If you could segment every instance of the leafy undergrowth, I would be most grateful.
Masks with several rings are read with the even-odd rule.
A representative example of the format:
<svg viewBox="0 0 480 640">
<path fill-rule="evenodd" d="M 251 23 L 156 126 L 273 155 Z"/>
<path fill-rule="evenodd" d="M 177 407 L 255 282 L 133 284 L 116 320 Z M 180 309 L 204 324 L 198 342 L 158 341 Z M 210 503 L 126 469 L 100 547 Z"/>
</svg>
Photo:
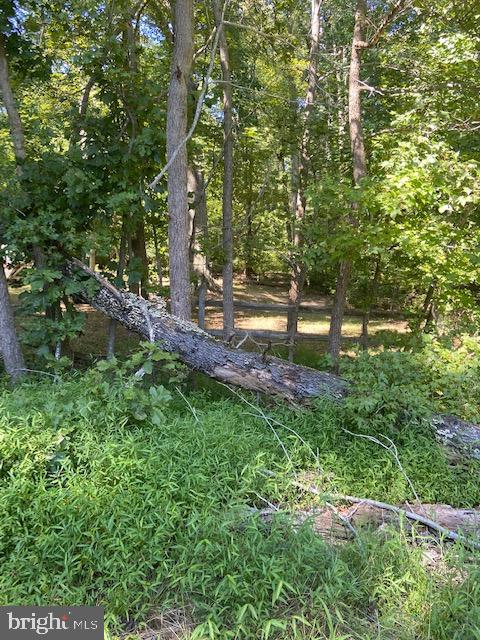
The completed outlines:
<svg viewBox="0 0 480 640">
<path fill-rule="evenodd" d="M 359 542 L 330 547 L 306 525 L 295 531 L 281 515 L 269 524 L 246 513 L 246 505 L 262 507 L 265 500 L 292 505 L 311 503 L 311 498 L 293 488 L 288 478 L 299 470 L 314 473 L 326 494 L 337 491 L 396 502 L 413 498 L 405 476 L 388 451 L 351 433 L 365 433 L 367 414 L 371 412 L 370 435 L 387 435 L 395 442 L 403 468 L 423 501 L 468 506 L 480 503 L 478 464 L 450 465 L 422 419 L 423 402 L 411 401 L 408 415 L 401 402 L 398 410 L 355 405 L 355 397 L 345 409 L 323 401 L 311 410 L 294 410 L 274 405 L 259 408 L 250 395 L 242 399 L 228 392 L 190 391 L 138 383 L 114 362 L 56 382 L 50 379 L 26 383 L 13 392 L 4 388 L 0 400 L 0 604 L 104 604 L 109 634 L 139 633 L 153 619 L 166 619 L 173 612 L 184 618 L 187 638 L 427 639 L 466 640 L 480 638 L 480 572 L 474 555 L 452 546 L 444 553 L 441 573 L 424 567 L 423 548 L 407 531 L 390 531 L 388 536 L 364 532 Z M 265 475 L 265 468 L 275 472 L 275 477 Z M 149 353 L 154 362 L 163 356 Z M 152 368 L 146 365 L 145 383 Z"/>
</svg>

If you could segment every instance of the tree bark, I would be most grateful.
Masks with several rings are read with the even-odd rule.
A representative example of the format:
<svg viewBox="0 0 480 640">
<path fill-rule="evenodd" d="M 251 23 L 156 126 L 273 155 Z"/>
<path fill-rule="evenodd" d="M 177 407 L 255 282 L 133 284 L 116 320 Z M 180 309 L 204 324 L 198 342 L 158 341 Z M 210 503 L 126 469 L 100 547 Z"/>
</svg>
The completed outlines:
<svg viewBox="0 0 480 640">
<path fill-rule="evenodd" d="M 265 357 L 261 355 L 230 348 L 210 336 L 193 323 L 179 318 L 167 312 L 165 302 L 157 297 L 155 301 L 143 301 L 136 295 L 119 290 L 97 273 L 93 273 L 85 265 L 74 259 L 68 263 L 67 272 L 74 272 L 80 270 L 94 278 L 98 284 L 98 291 L 91 297 L 86 291 L 78 297 L 84 302 L 90 303 L 93 307 L 119 322 L 128 329 L 135 332 L 149 340 L 150 325 L 153 329 L 155 339 L 166 351 L 177 353 L 182 361 L 192 368 L 220 381 L 278 396 L 293 401 L 303 401 L 325 394 L 337 400 L 345 395 L 347 383 L 333 375 L 305 367 L 294 365 L 274 357 Z"/>
<path fill-rule="evenodd" d="M 366 17 L 366 0 L 357 0 L 354 29 L 352 42 L 349 78 L 348 98 L 349 106 L 349 128 L 353 170 L 353 185 L 358 186 L 360 182 L 367 174 L 367 163 L 362 122 L 361 105 L 361 87 L 360 83 L 361 61 L 361 56 L 364 45 L 364 32 Z M 328 351 L 332 360 L 334 370 L 338 372 L 338 367 L 341 343 L 341 335 L 349 281 L 352 269 L 352 263 L 348 257 L 340 263 L 334 300 L 334 309 L 332 313 L 329 334 L 329 344 Z M 355 227 L 355 206 L 352 206 L 351 224 Z"/>
<path fill-rule="evenodd" d="M 96 267 L 96 252 L 95 248 L 92 248 L 89 253 L 89 268 L 93 271 L 95 271 Z"/>
<path fill-rule="evenodd" d="M 154 242 L 155 260 L 157 275 L 157 282 L 160 289 L 163 287 L 163 270 L 162 257 L 160 253 L 155 223 L 152 223 L 152 230 Z"/>
<path fill-rule="evenodd" d="M 355 506 L 323 507 L 307 510 L 293 510 L 289 514 L 295 526 L 303 526 L 307 521 L 311 523 L 314 532 L 323 538 L 330 544 L 336 544 L 345 542 L 351 539 L 354 533 L 366 527 L 377 529 L 386 524 L 398 527 L 401 521 L 399 514 L 373 505 L 359 498 Z M 399 510 L 430 520 L 441 527 L 459 536 L 468 545 L 469 541 L 475 546 L 480 535 L 480 509 L 468 509 L 454 508 L 449 505 L 428 503 L 413 507 L 407 504 L 398 505 Z M 260 510 L 251 508 L 247 510 L 248 515 L 259 515 L 265 522 L 270 522 L 278 512 L 274 507 Z M 407 524 L 403 519 L 403 527 Z M 422 526 L 421 522 L 416 525 Z"/>
<path fill-rule="evenodd" d="M 116 284 L 120 287 L 123 283 L 123 279 L 126 263 L 127 241 L 125 229 L 125 225 L 123 222 L 120 242 L 118 259 Z M 116 329 L 117 324 L 114 319 L 110 319 L 108 328 L 107 339 L 107 359 L 113 358 L 115 351 Z"/>
<path fill-rule="evenodd" d="M 146 249 L 144 217 L 142 210 L 141 216 L 137 222 L 135 232 L 132 237 L 131 244 L 133 255 L 140 267 L 140 281 L 133 286 L 131 290 L 145 298 L 148 298 L 149 270 L 148 257 Z"/>
<path fill-rule="evenodd" d="M 186 143 L 187 127 L 187 111 L 188 87 L 193 57 L 193 0 L 176 0 L 174 20 L 174 41 L 167 109 L 167 162 L 172 160 L 168 173 L 168 201 L 169 223 L 168 232 L 169 252 L 170 295 L 172 313 L 180 318 L 187 320 L 191 317 L 188 218 L 188 199 L 187 182 L 188 160 Z"/>
<path fill-rule="evenodd" d="M 347 289 L 352 265 L 348 259 L 341 262 L 337 279 L 329 330 L 328 352 L 332 361 L 332 370 L 338 374 L 340 347 L 341 349 L 342 329 L 343 320 L 345 312 Z"/>
<path fill-rule="evenodd" d="M 3 258 L 0 258 L 0 347 L 6 370 L 13 382 L 17 380 L 25 373 L 21 370 L 25 367 L 22 353 L 15 326 L 13 313 L 8 293 L 8 288 L 3 265 Z M 8 69 L 8 63 L 5 50 L 4 36 L 0 32 L 0 88 L 4 105 L 7 112 L 9 125 L 16 163 L 17 176 L 21 177 L 23 164 L 26 158 L 24 135 L 22 123 L 17 109 L 11 87 Z"/>
<path fill-rule="evenodd" d="M 145 301 L 134 295 L 117 289 L 97 273 L 92 272 L 78 260 L 73 259 L 65 265 L 68 273 L 81 271 L 95 279 L 98 285 L 95 295 L 85 290 L 77 297 L 120 323 L 128 329 L 149 340 L 152 329 L 155 339 L 165 351 L 175 353 L 188 366 L 222 382 L 280 397 L 291 402 L 308 402 L 324 395 L 335 401 L 341 401 L 346 397 L 350 384 L 336 375 L 289 363 L 281 359 L 231 348 L 211 337 L 192 322 L 184 320 L 167 313 L 165 301 L 157 297 L 155 301 Z M 431 425 L 438 439 L 450 448 L 456 456 L 480 459 L 480 427 L 450 415 L 432 415 Z"/>
<path fill-rule="evenodd" d="M 24 373 L 25 366 L 22 353 L 16 331 L 13 313 L 9 297 L 8 288 L 3 265 L 3 259 L 0 259 L 0 349 L 6 372 L 10 377 L 13 382 L 17 381 Z"/>
<path fill-rule="evenodd" d="M 371 310 L 373 303 L 373 299 L 375 296 L 375 291 L 378 285 L 378 281 L 380 276 L 380 269 L 381 259 L 378 255 L 375 264 L 373 276 L 367 283 L 365 294 L 365 310 L 362 319 L 361 345 L 363 350 L 368 350 L 369 342 L 369 326 L 371 314 Z"/>
<path fill-rule="evenodd" d="M 233 213 L 233 122 L 231 72 L 228 45 L 222 22 L 222 13 L 218 0 L 214 0 L 213 4 L 214 8 L 216 25 L 220 31 L 219 44 L 219 49 L 223 83 L 223 103 L 224 155 L 223 195 L 222 214 L 223 278 L 223 333 L 225 341 L 231 338 L 234 328 L 233 279 L 233 231 L 232 227 Z"/>
<path fill-rule="evenodd" d="M 25 161 L 26 157 L 24 133 L 20 116 L 15 101 L 10 81 L 8 67 L 8 63 L 5 50 L 5 42 L 3 34 L 0 33 L 0 88 L 4 105 L 7 113 L 10 131 L 17 168 L 18 176 L 22 173 L 22 166 Z"/>
<path fill-rule="evenodd" d="M 318 70 L 318 59 L 321 31 L 321 20 L 320 11 L 323 0 L 312 0 L 311 27 L 311 35 L 307 87 L 304 111 L 304 126 L 300 148 L 299 165 L 296 152 L 292 154 L 292 229 L 291 276 L 288 301 L 290 306 L 287 321 L 287 328 L 292 345 L 289 350 L 289 359 L 293 361 L 293 345 L 298 326 L 298 310 L 304 285 L 305 275 L 305 266 L 300 254 L 303 243 L 303 234 L 301 228 L 306 206 L 305 189 L 308 178 L 310 159 L 310 118 L 314 107 Z"/>
<path fill-rule="evenodd" d="M 361 87 L 360 83 L 361 65 L 361 57 L 364 46 L 364 33 L 366 17 L 366 0 L 357 0 L 357 7 L 355 17 L 355 22 L 351 54 L 351 58 L 349 76 L 349 123 L 350 139 L 353 167 L 353 179 L 355 186 L 359 185 L 360 181 L 367 175 L 367 165 L 361 108 Z"/>
<path fill-rule="evenodd" d="M 208 239 L 208 227 L 207 208 L 204 179 L 202 173 L 195 167 L 189 168 L 188 183 L 188 188 L 189 192 L 194 194 L 193 211 L 194 212 L 192 237 L 192 264 L 193 270 L 197 277 L 198 311 L 198 326 L 205 329 L 205 313 L 208 273 L 208 258 L 205 251 L 205 244 Z"/>
<path fill-rule="evenodd" d="M 254 169 L 253 153 L 247 144 L 248 162 L 248 184 L 246 208 L 246 226 L 245 249 L 245 259 L 244 274 L 247 281 L 252 279 L 254 277 L 253 260 L 254 233 L 253 228 L 254 207 L 253 188 Z"/>
</svg>

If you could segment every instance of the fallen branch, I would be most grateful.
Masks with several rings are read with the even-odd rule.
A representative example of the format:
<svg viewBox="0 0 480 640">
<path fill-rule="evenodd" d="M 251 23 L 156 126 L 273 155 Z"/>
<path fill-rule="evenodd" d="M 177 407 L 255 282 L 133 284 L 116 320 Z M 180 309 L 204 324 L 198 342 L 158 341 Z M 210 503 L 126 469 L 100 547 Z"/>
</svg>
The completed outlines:
<svg viewBox="0 0 480 640">
<path fill-rule="evenodd" d="M 275 341 L 283 343 L 287 346 L 290 345 L 291 337 L 288 333 L 279 331 L 273 331 L 251 330 L 234 328 L 233 337 L 237 337 L 242 339 L 249 338 L 261 339 Z M 324 334 L 317 334 L 295 333 L 295 341 L 303 341 L 326 342 L 328 341 L 328 335 Z M 353 336 L 342 336 L 342 342 L 353 343 L 359 343 L 362 338 Z M 207 329 L 208 333 L 215 337 L 220 337 L 223 335 L 223 331 L 219 329 Z"/>
</svg>

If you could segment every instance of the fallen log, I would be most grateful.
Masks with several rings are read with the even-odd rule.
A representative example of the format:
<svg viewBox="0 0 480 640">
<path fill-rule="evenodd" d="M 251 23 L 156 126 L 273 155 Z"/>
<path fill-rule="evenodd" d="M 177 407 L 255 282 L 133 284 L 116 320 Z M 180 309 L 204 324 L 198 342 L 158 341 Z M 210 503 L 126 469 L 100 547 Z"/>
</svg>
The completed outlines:
<svg viewBox="0 0 480 640">
<path fill-rule="evenodd" d="M 480 550 L 480 508 L 468 509 L 456 508 L 443 504 L 430 504 L 417 502 L 415 506 L 408 504 L 398 506 L 381 501 L 336 493 L 328 495 L 332 502 L 350 503 L 354 505 L 350 508 L 342 507 L 338 508 L 326 500 L 327 494 L 312 483 L 312 473 L 306 473 L 303 478 L 299 476 L 290 479 L 292 486 L 319 498 L 322 506 L 306 510 L 295 509 L 293 521 L 297 526 L 313 518 L 314 530 L 324 537 L 331 536 L 335 539 L 344 539 L 348 531 L 357 537 L 357 526 L 379 527 L 387 523 L 398 524 L 402 519 L 421 526 L 446 539 L 458 542 L 469 548 Z M 262 510 L 261 515 L 273 514 L 278 511 L 278 507 L 266 501 L 270 509 Z M 270 478 L 278 477 L 276 473 L 264 468 L 262 474 Z"/>
<path fill-rule="evenodd" d="M 86 286 L 77 297 L 139 335 L 146 339 L 161 343 L 166 351 L 176 353 L 186 365 L 222 382 L 272 395 L 294 402 L 307 402 L 321 396 L 325 396 L 340 402 L 347 394 L 350 386 L 348 382 L 333 374 L 294 364 L 267 354 L 252 353 L 231 348 L 226 344 L 214 339 L 192 322 L 182 320 L 166 312 L 166 302 L 160 298 L 147 301 L 131 293 L 120 291 L 109 282 L 74 258 L 67 263 L 66 269 L 71 273 L 82 272 L 96 280 L 96 290 Z M 434 415 L 430 423 L 438 439 L 457 455 L 480 460 L 480 427 L 451 416 Z"/>
<path fill-rule="evenodd" d="M 448 505 L 424 504 L 414 507 L 407 505 L 398 506 L 375 500 L 342 494 L 337 494 L 336 499 L 355 504 L 354 510 L 342 515 L 337 509 L 333 508 L 333 512 L 343 525 L 348 524 L 348 528 L 353 531 L 358 524 L 373 523 L 377 522 L 377 527 L 387 522 L 396 521 L 403 517 L 410 521 L 423 526 L 439 535 L 451 540 L 460 542 L 466 546 L 480 550 L 480 543 L 475 540 L 468 539 L 468 535 L 472 534 L 477 538 L 480 531 L 480 509 L 456 509 Z M 293 479 L 292 484 L 303 490 L 318 496 L 322 497 L 322 492 L 312 485 L 308 485 Z M 318 526 L 323 521 L 319 519 Z"/>
<path fill-rule="evenodd" d="M 398 525 L 402 517 L 415 524 L 453 541 L 457 541 L 468 547 L 480 550 L 480 545 L 477 541 L 480 537 L 480 508 L 472 509 L 461 509 L 442 504 L 425 504 L 413 507 L 409 505 L 387 505 L 366 499 L 338 496 L 342 502 L 354 502 L 354 507 L 328 505 L 310 509 L 283 510 L 277 506 L 260 509 L 250 508 L 248 512 L 269 522 L 277 513 L 287 513 L 295 526 L 300 526 L 309 521 L 315 532 L 330 543 L 344 542 L 352 538 L 363 528 L 378 529 L 386 524 L 394 526 Z"/>
<path fill-rule="evenodd" d="M 294 402 L 300 402 L 326 395 L 335 400 L 340 400 L 346 395 L 347 383 L 335 375 L 290 363 L 276 357 L 234 349 L 214 339 L 192 322 L 182 320 L 166 312 L 166 303 L 160 297 L 148 302 L 131 293 L 120 291 L 109 282 L 77 260 L 71 260 L 67 268 L 70 272 L 80 270 L 94 278 L 99 286 L 93 296 L 87 288 L 78 295 L 80 299 L 118 322 L 128 329 L 149 340 L 153 331 L 153 340 L 160 343 L 165 351 L 177 353 L 181 360 L 190 367 L 222 382 L 281 397 Z"/>
</svg>

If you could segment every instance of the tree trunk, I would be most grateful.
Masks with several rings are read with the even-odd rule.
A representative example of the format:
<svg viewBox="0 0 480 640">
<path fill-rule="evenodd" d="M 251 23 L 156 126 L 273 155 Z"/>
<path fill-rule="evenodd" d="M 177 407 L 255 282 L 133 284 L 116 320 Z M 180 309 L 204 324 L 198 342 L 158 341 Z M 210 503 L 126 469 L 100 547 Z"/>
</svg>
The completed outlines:
<svg viewBox="0 0 480 640">
<path fill-rule="evenodd" d="M 5 369 L 13 382 L 17 381 L 24 373 L 25 366 L 15 326 L 13 313 L 9 297 L 8 288 L 3 265 L 3 259 L 0 259 L 0 349 L 4 363 Z"/>
<path fill-rule="evenodd" d="M 362 318 L 362 322 L 361 345 L 363 350 L 368 350 L 369 342 L 369 324 L 371 315 L 371 311 L 380 274 L 380 269 L 381 259 L 379 255 L 376 260 L 373 277 L 367 283 L 365 295 L 365 310 Z"/>
<path fill-rule="evenodd" d="M 155 260 L 157 275 L 157 283 L 160 290 L 163 286 L 163 270 L 162 257 L 160 252 L 155 224 L 153 222 L 152 226 L 152 230 L 154 242 Z"/>
<path fill-rule="evenodd" d="M 0 32 L 0 88 L 4 105 L 7 112 L 10 131 L 17 168 L 17 173 L 21 176 L 21 168 L 26 159 L 25 142 L 22 123 L 17 108 L 11 87 L 9 75 L 7 58 L 6 57 L 4 36 Z"/>
<path fill-rule="evenodd" d="M 208 240 L 208 227 L 207 208 L 204 179 L 202 173 L 196 167 L 192 167 L 189 171 L 188 182 L 188 191 L 194 194 L 193 210 L 194 212 L 192 237 L 192 262 L 193 270 L 197 277 L 198 309 L 198 326 L 205 329 L 205 311 L 207 287 L 208 275 L 208 258 L 205 251 L 205 245 Z"/>
<path fill-rule="evenodd" d="M 154 302 L 142 300 L 133 294 L 120 291 L 98 274 L 91 271 L 78 260 L 73 259 L 66 264 L 66 271 L 71 273 L 80 271 L 93 277 L 98 285 L 96 293 L 91 295 L 91 289 L 86 289 L 76 297 L 119 322 L 129 330 L 149 340 L 152 329 L 155 339 L 165 351 L 175 353 L 188 366 L 222 382 L 280 397 L 291 402 L 307 402 L 324 395 L 335 401 L 342 401 L 348 393 L 349 383 L 335 375 L 306 367 L 289 363 L 281 359 L 231 348 L 211 337 L 192 322 L 186 321 L 167 313 L 165 301 L 159 298 Z M 449 415 L 433 415 L 431 425 L 437 437 L 458 456 L 480 459 L 480 427 Z"/>
<path fill-rule="evenodd" d="M 253 210 L 249 209 L 247 212 L 246 223 L 246 233 L 245 260 L 245 269 L 244 271 L 246 280 L 248 281 L 253 280 L 255 275 L 255 271 L 253 267 L 253 249 L 254 241 L 253 218 Z"/>
<path fill-rule="evenodd" d="M 119 322 L 128 329 L 135 332 L 148 339 L 151 325 L 156 339 L 166 351 L 177 353 L 182 361 L 191 367 L 221 381 L 279 396 L 292 401 L 300 401 L 326 394 L 335 399 L 340 399 L 345 395 L 347 384 L 339 378 L 331 374 L 295 365 L 274 357 L 268 357 L 231 348 L 211 337 L 192 322 L 183 320 L 167 312 L 165 302 L 159 298 L 154 302 L 144 301 L 133 294 L 120 291 L 98 274 L 91 272 L 85 265 L 74 259 L 68 263 L 67 271 L 71 272 L 81 270 L 94 278 L 99 285 L 97 292 L 91 297 L 86 290 L 79 297 L 82 301 L 90 303 L 93 307 Z"/>
<path fill-rule="evenodd" d="M 253 189 L 254 169 L 253 155 L 254 151 L 252 151 L 247 142 L 246 147 L 246 152 L 248 155 L 248 188 L 246 192 L 246 225 L 245 248 L 244 274 L 247 281 L 251 280 L 254 276 L 253 261 L 254 232 L 253 229 L 254 207 Z"/>
<path fill-rule="evenodd" d="M 125 229 L 125 225 L 123 222 L 122 228 L 118 259 L 117 270 L 117 286 L 122 286 L 124 273 L 126 264 L 127 242 Z M 108 328 L 107 339 L 107 359 L 111 359 L 115 353 L 116 327 L 117 323 L 114 319 L 110 319 Z"/>
<path fill-rule="evenodd" d="M 142 217 L 138 220 L 135 231 L 131 243 L 133 254 L 140 268 L 140 280 L 136 289 L 135 293 L 139 293 L 143 298 L 148 298 L 149 270 L 148 258 L 146 249 L 145 232 L 143 213 Z"/>
<path fill-rule="evenodd" d="M 95 271 L 96 267 L 96 252 L 95 248 L 92 248 L 89 253 L 89 268 L 93 271 Z"/>
<path fill-rule="evenodd" d="M 21 370 L 25 368 L 23 357 L 14 322 L 13 313 L 8 293 L 8 287 L 5 275 L 2 256 L 0 259 L 0 347 L 6 371 L 14 382 L 25 373 Z M 23 164 L 26 158 L 24 135 L 22 124 L 15 102 L 11 87 L 5 50 L 4 36 L 0 32 L 0 87 L 3 103 L 7 113 L 16 164 L 17 175 L 21 177 Z"/>
<path fill-rule="evenodd" d="M 311 27 L 311 35 L 307 87 L 304 111 L 304 126 L 300 148 L 300 161 L 297 169 L 295 165 L 297 154 L 292 154 L 292 230 L 291 277 L 288 300 L 290 307 L 287 320 L 287 329 L 292 345 L 289 349 L 289 359 L 293 360 L 293 345 L 298 326 L 298 307 L 301 301 L 305 277 L 305 267 L 301 254 L 303 243 L 303 234 L 301 228 L 306 206 L 305 189 L 307 184 L 310 160 L 310 119 L 315 100 L 318 69 L 318 59 L 321 30 L 321 23 L 320 12 L 322 0 L 312 0 Z"/>
<path fill-rule="evenodd" d="M 349 101 L 349 128 L 353 170 L 353 185 L 358 186 L 360 182 L 367 174 L 367 164 L 362 123 L 360 74 L 361 70 L 361 56 L 364 45 L 364 31 L 366 16 L 366 0 L 357 0 L 353 38 L 352 43 L 349 79 L 348 97 Z M 329 344 L 328 351 L 332 360 L 334 370 L 338 372 L 338 366 L 341 343 L 342 328 L 349 280 L 352 269 L 351 259 L 347 258 L 340 263 L 334 300 L 334 309 L 332 313 L 329 334 Z M 355 226 L 355 206 L 351 206 L 353 212 L 349 221 Z"/>
<path fill-rule="evenodd" d="M 191 71 L 193 55 L 193 0 L 175 0 L 174 28 L 175 32 L 167 110 L 167 161 L 171 162 L 168 174 L 168 201 L 169 223 L 168 231 L 169 251 L 170 295 L 172 313 L 178 317 L 187 320 L 191 317 L 188 218 L 188 199 L 187 182 L 188 160 L 186 143 L 187 127 L 187 113 L 188 85 Z"/>
<path fill-rule="evenodd" d="M 426 333 L 430 333 L 432 330 L 434 325 L 435 311 L 434 299 L 435 289 L 435 285 L 433 282 L 429 287 L 424 302 L 422 311 L 424 323 L 423 332 Z"/>
<path fill-rule="evenodd" d="M 367 175 L 367 163 L 362 122 L 361 105 L 361 87 L 360 83 L 361 63 L 361 58 L 364 42 L 364 31 L 366 16 L 366 0 L 357 0 L 357 7 L 355 17 L 355 24 L 352 44 L 351 59 L 349 75 L 349 123 L 350 139 L 353 167 L 353 179 L 355 186 L 359 185 L 360 181 Z"/>
<path fill-rule="evenodd" d="M 331 316 L 329 331 L 328 351 L 332 360 L 332 370 L 338 374 L 339 361 L 338 361 L 341 345 L 342 327 L 345 309 L 347 289 L 351 268 L 351 262 L 345 259 L 340 265 L 339 271 L 336 283 L 336 287 Z"/>
<path fill-rule="evenodd" d="M 289 338 L 289 346 L 288 357 L 290 362 L 294 361 L 295 340 L 298 329 L 298 315 L 304 281 L 304 271 L 301 258 L 298 254 L 302 243 L 302 238 L 299 228 L 304 213 L 302 197 L 299 184 L 300 180 L 299 161 L 297 153 L 293 153 L 291 160 L 291 200 L 290 204 L 291 216 L 291 227 L 290 231 L 291 249 L 290 253 L 291 269 L 291 274 L 288 298 L 287 331 Z"/>
<path fill-rule="evenodd" d="M 233 280 L 233 232 L 232 228 L 233 210 L 233 130 L 231 74 L 228 45 L 222 22 L 222 13 L 218 0 L 213 1 L 216 25 L 220 32 L 219 49 L 223 83 L 223 101 L 224 155 L 223 195 L 222 216 L 223 278 L 223 334 L 225 340 L 231 339 L 234 329 Z"/>
</svg>

